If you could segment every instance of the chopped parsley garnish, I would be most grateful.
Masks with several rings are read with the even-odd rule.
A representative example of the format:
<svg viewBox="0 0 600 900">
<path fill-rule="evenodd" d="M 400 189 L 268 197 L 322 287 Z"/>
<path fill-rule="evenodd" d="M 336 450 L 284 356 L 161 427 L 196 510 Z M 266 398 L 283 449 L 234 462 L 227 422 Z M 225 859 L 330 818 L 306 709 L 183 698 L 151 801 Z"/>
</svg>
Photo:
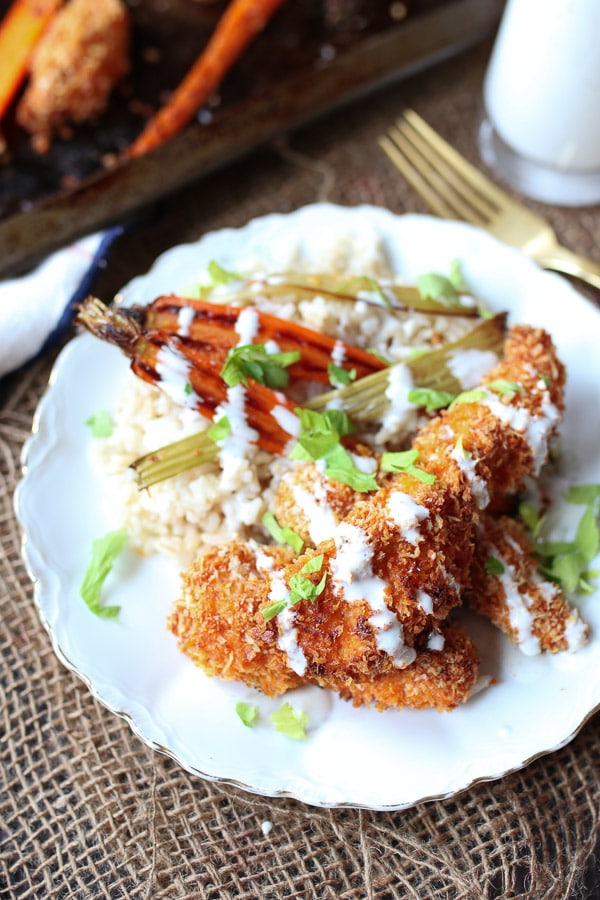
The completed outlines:
<svg viewBox="0 0 600 900">
<path fill-rule="evenodd" d="M 409 402 L 424 408 L 428 413 L 448 406 L 454 400 L 456 395 L 446 391 L 427 388 L 414 388 L 409 391 L 407 397 Z"/>
<path fill-rule="evenodd" d="M 306 730 L 308 723 L 308 715 L 303 711 L 298 711 L 293 708 L 289 702 L 286 702 L 274 713 L 269 717 L 271 722 L 275 725 L 275 730 L 294 740 L 300 741 L 307 739 Z"/>
<path fill-rule="evenodd" d="M 497 379 L 497 380 L 487 383 L 487 388 L 500 394 L 512 396 L 516 393 L 523 393 L 524 389 L 522 385 L 516 382 L 505 379 Z"/>
<path fill-rule="evenodd" d="M 258 715 L 258 707 L 246 702 L 240 701 L 236 703 L 235 710 L 241 721 L 246 727 L 251 728 Z"/>
<path fill-rule="evenodd" d="M 231 425 L 227 416 L 222 416 L 206 431 L 207 435 L 212 441 L 217 442 L 226 438 L 231 432 Z"/>
<path fill-rule="evenodd" d="M 505 568 L 502 562 L 496 558 L 491 555 L 484 563 L 484 568 L 487 573 L 491 575 L 499 575 L 504 574 Z"/>
<path fill-rule="evenodd" d="M 435 475 L 424 470 L 416 466 L 415 463 L 419 455 L 416 449 L 404 451 L 384 453 L 381 458 L 380 467 L 383 472 L 406 472 L 426 484 L 432 484 L 435 480 Z"/>
<path fill-rule="evenodd" d="M 214 260 L 209 262 L 208 268 L 208 272 L 213 284 L 216 285 L 220 285 L 243 280 L 243 277 L 239 273 L 228 271 Z"/>
<path fill-rule="evenodd" d="M 300 553 L 304 545 L 303 539 L 294 531 L 286 525 L 280 526 L 276 518 L 272 512 L 268 511 L 264 514 L 262 521 L 263 525 L 277 543 L 289 545 L 296 553 Z"/>
<path fill-rule="evenodd" d="M 101 605 L 101 592 L 105 581 L 113 566 L 116 559 L 124 549 L 128 541 L 128 536 L 125 529 L 118 529 L 110 532 L 100 538 L 93 541 L 91 557 L 80 588 L 80 595 L 90 610 L 96 615 L 103 618 L 116 618 L 121 607 L 112 605 Z"/>
<path fill-rule="evenodd" d="M 106 410 L 99 410 L 88 418 L 85 423 L 90 429 L 93 436 L 97 438 L 106 438 L 111 436 L 113 432 L 113 424 L 111 416 Z"/>
<path fill-rule="evenodd" d="M 289 456 L 292 459 L 307 461 L 324 460 L 324 476 L 351 486 L 356 491 L 366 492 L 378 489 L 374 474 L 361 471 L 355 464 L 350 453 L 340 443 L 341 438 L 353 432 L 354 428 L 347 414 L 339 410 L 327 410 L 323 412 L 298 408 L 296 412 L 300 419 L 302 430 Z"/>
<path fill-rule="evenodd" d="M 269 621 L 285 609 L 288 605 L 287 600 L 283 599 L 283 600 L 273 602 L 264 607 L 261 612 L 265 621 Z"/>
<path fill-rule="evenodd" d="M 340 366 L 338 366 L 333 363 L 329 363 L 328 368 L 328 374 L 331 385 L 335 387 L 342 386 L 346 386 L 356 379 L 357 373 L 356 369 L 347 370 Z"/>
<path fill-rule="evenodd" d="M 221 376 L 229 387 L 233 387 L 240 383 L 246 384 L 249 378 L 276 390 L 287 387 L 290 379 L 286 368 L 300 359 L 300 351 L 295 351 L 276 353 L 269 353 L 263 344 L 250 344 L 232 348 L 229 352 Z"/>
<path fill-rule="evenodd" d="M 451 407 L 464 403 L 474 403 L 479 402 L 485 399 L 487 395 L 486 390 L 479 388 L 465 391 L 460 393 L 452 402 Z"/>
<path fill-rule="evenodd" d="M 534 551 L 539 564 L 540 571 L 551 580 L 557 582 L 566 593 L 591 593 L 594 588 L 590 582 L 600 574 L 597 570 L 591 570 L 590 565 L 600 551 L 600 485 L 581 485 L 571 487 L 564 497 L 569 503 L 586 506 L 579 520 L 574 538 L 570 540 L 545 540 L 540 536 L 543 520 L 530 504 L 521 504 L 519 511 L 523 520 L 532 532 L 534 540 Z"/>
<path fill-rule="evenodd" d="M 425 273 L 418 278 L 416 284 L 422 298 L 443 302 L 451 306 L 462 306 L 459 291 L 465 289 L 460 260 L 455 259 L 451 262 L 449 275 L 445 276 L 437 273 Z"/>
<path fill-rule="evenodd" d="M 316 599 L 324 590 L 327 578 L 327 573 L 324 573 L 317 585 L 306 575 L 320 572 L 323 565 L 323 554 L 320 554 L 307 562 L 302 568 L 299 573 L 291 576 L 289 583 L 290 591 L 290 605 L 294 605 L 303 600 L 314 602 Z"/>
<path fill-rule="evenodd" d="M 184 387 L 184 393 L 187 395 L 191 395 L 193 392 L 193 386 L 188 382 L 187 381 Z"/>
</svg>

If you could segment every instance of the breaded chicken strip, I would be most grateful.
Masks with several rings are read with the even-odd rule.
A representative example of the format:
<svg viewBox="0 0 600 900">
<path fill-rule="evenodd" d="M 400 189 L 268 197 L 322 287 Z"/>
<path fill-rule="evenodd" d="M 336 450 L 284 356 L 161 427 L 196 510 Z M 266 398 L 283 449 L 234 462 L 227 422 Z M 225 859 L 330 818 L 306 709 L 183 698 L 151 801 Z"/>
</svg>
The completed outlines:
<svg viewBox="0 0 600 900">
<path fill-rule="evenodd" d="M 486 616 L 498 627 L 527 655 L 534 655 L 544 651 L 554 652 L 577 649 L 587 643 L 588 627 L 581 620 L 577 611 L 571 607 L 560 588 L 554 583 L 544 580 L 539 573 L 526 531 L 519 521 L 506 517 L 496 520 L 485 515 L 480 528 L 471 573 L 471 585 L 467 593 L 467 601 L 472 608 Z"/>
<path fill-rule="evenodd" d="M 281 526 L 286 525 L 290 527 L 301 537 L 307 546 L 314 546 L 331 535 L 336 526 L 365 495 L 355 491 L 352 487 L 325 476 L 316 463 L 310 462 L 300 462 L 282 476 L 275 495 L 273 506 L 275 516 Z M 377 465 L 374 458 L 367 448 L 360 447 L 356 454 L 365 459 L 373 459 L 373 465 Z"/>
<path fill-rule="evenodd" d="M 277 547 L 260 548 L 238 541 L 213 548 L 199 558 L 182 576 L 182 592 L 168 620 L 168 627 L 177 638 L 181 650 L 210 675 L 217 675 L 228 680 L 242 681 L 270 696 L 283 693 L 304 683 L 304 679 L 296 674 L 289 666 L 286 652 L 278 647 L 278 620 L 266 621 L 260 611 L 269 603 L 270 581 L 264 576 L 273 565 L 281 566 L 290 560 L 291 551 Z"/>
<path fill-rule="evenodd" d="M 69 123 L 80 123 L 97 117 L 105 108 L 112 89 L 129 71 L 130 22 L 127 8 L 121 0 L 72 0 L 58 13 L 40 42 L 33 58 L 29 83 L 17 110 L 18 123 L 34 136 L 34 145 L 39 152 L 47 150 L 53 133 Z"/>
<path fill-rule="evenodd" d="M 557 357 L 549 335 L 541 330 L 525 326 L 516 326 L 511 329 L 506 342 L 504 360 L 483 379 L 482 390 L 469 393 L 470 401 L 458 403 L 428 423 L 416 437 L 414 445 L 419 451 L 425 467 L 447 482 L 449 468 L 460 471 L 464 489 L 472 493 L 480 509 L 502 505 L 506 497 L 522 488 L 525 475 L 536 475 L 547 458 L 548 448 L 564 410 L 564 368 Z"/>
<path fill-rule="evenodd" d="M 418 654 L 413 664 L 406 669 L 394 671 L 371 680 L 347 684 L 340 688 L 340 694 L 344 699 L 351 700 L 354 706 L 372 705 L 379 709 L 410 707 L 416 709 L 433 708 L 440 712 L 452 710 L 469 698 L 478 678 L 479 656 L 470 638 L 455 626 L 447 626 L 442 633 L 443 649 L 426 649 Z"/>
</svg>

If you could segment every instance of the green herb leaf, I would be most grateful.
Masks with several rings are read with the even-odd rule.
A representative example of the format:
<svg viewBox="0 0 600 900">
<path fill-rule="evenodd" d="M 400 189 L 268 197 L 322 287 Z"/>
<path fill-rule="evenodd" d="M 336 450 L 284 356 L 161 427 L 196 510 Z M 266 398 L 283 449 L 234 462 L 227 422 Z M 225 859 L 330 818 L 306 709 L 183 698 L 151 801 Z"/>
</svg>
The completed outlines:
<svg viewBox="0 0 600 900">
<path fill-rule="evenodd" d="M 90 429 L 93 436 L 97 438 L 106 438 L 111 436 L 113 432 L 113 425 L 111 415 L 105 410 L 99 410 L 88 418 L 85 423 Z"/>
<path fill-rule="evenodd" d="M 448 406 L 452 401 L 456 395 L 446 391 L 427 388 L 415 388 L 408 391 L 408 401 L 420 407 L 424 407 L 427 412 L 431 412 Z"/>
<path fill-rule="evenodd" d="M 235 710 L 241 721 L 246 727 L 251 728 L 258 715 L 258 707 L 243 701 L 236 702 Z"/>
<path fill-rule="evenodd" d="M 600 498 L 600 485 L 591 484 L 589 485 L 576 485 L 570 486 L 565 496 L 568 502 L 577 505 L 587 505 Z"/>
<path fill-rule="evenodd" d="M 459 436 L 455 446 L 457 451 L 462 455 L 464 459 L 472 459 L 472 453 L 464 449 L 463 442 L 463 436 Z"/>
<path fill-rule="evenodd" d="M 214 285 L 220 285 L 243 280 L 243 276 L 235 272 L 229 271 L 222 267 L 220 264 L 213 260 L 208 263 L 208 273 Z"/>
<path fill-rule="evenodd" d="M 435 273 L 427 273 L 420 276 L 417 280 L 416 285 L 423 299 L 429 299 L 444 302 L 451 306 L 455 306 L 460 305 L 460 298 L 455 286 L 448 277 Z"/>
<path fill-rule="evenodd" d="M 321 594 L 325 587 L 328 573 L 324 573 L 318 584 L 314 584 L 312 580 L 301 574 L 292 575 L 289 581 L 290 595 L 290 605 L 295 605 L 303 600 L 314 602 Z"/>
<path fill-rule="evenodd" d="M 275 725 L 275 730 L 294 740 L 300 741 L 307 739 L 306 730 L 308 723 L 308 715 L 303 711 L 298 711 L 293 708 L 289 702 L 286 702 L 274 713 L 269 717 L 271 722 Z"/>
<path fill-rule="evenodd" d="M 339 410 L 328 410 L 320 412 L 297 407 L 296 412 L 300 419 L 302 429 L 295 445 L 290 453 L 288 458 L 307 461 L 324 460 L 326 464 L 324 471 L 325 476 L 351 486 L 354 490 L 366 492 L 378 488 L 374 474 L 364 472 L 357 468 L 350 454 L 340 443 L 340 438 L 353 432 L 354 428 L 347 414 Z"/>
<path fill-rule="evenodd" d="M 101 593 L 103 585 L 117 558 L 127 544 L 128 536 L 124 528 L 109 532 L 104 536 L 93 541 L 91 557 L 80 588 L 80 595 L 90 610 L 96 615 L 103 618 L 115 618 L 121 607 L 101 604 Z"/>
<path fill-rule="evenodd" d="M 524 389 L 522 385 L 516 382 L 505 379 L 497 379 L 497 380 L 487 383 L 486 387 L 491 390 L 500 394 L 512 396 L 516 393 L 523 393 Z"/>
<path fill-rule="evenodd" d="M 280 613 L 288 605 L 287 600 L 283 599 L 285 600 L 275 601 L 262 608 L 261 612 L 265 621 L 269 621 Z"/>
<path fill-rule="evenodd" d="M 484 568 L 487 573 L 491 575 L 499 575 L 504 574 L 505 568 L 502 562 L 496 558 L 491 555 L 484 563 Z"/>
<path fill-rule="evenodd" d="M 485 399 L 487 395 L 486 391 L 477 387 L 476 389 L 468 390 L 460 393 L 451 403 L 451 408 L 463 403 L 474 403 L 479 402 Z"/>
<path fill-rule="evenodd" d="M 231 432 L 231 425 L 227 416 L 221 416 L 207 431 L 207 436 L 215 443 L 226 438 Z"/>
<path fill-rule="evenodd" d="M 349 384 L 356 379 L 357 373 L 356 369 L 347 370 L 342 367 L 338 366 L 333 363 L 329 363 L 328 368 L 328 374 L 331 385 L 335 387 L 348 385 Z"/>
<path fill-rule="evenodd" d="M 305 574 L 310 574 L 321 571 L 323 564 L 324 556 L 323 554 L 319 554 L 306 562 L 303 566 L 300 571 Z"/>
<path fill-rule="evenodd" d="M 268 511 L 263 515 L 262 523 L 277 543 L 289 545 L 296 553 L 300 553 L 304 545 L 303 539 L 295 532 L 287 526 L 280 526 L 276 518 L 272 512 Z"/>
<path fill-rule="evenodd" d="M 289 379 L 288 367 L 300 359 L 300 351 L 292 351 L 285 353 L 268 353 L 265 346 L 261 344 L 249 344 L 230 349 L 224 366 L 220 375 L 230 388 L 240 383 L 246 384 L 249 378 L 276 390 L 287 387 Z"/>
<path fill-rule="evenodd" d="M 434 483 L 436 476 L 416 466 L 415 463 L 418 457 L 418 451 L 413 449 L 405 451 L 384 453 L 381 458 L 380 465 L 380 469 L 385 472 L 405 472 L 411 475 L 426 484 L 430 484 Z"/>
<path fill-rule="evenodd" d="M 545 517 L 541 516 L 532 504 L 525 501 L 519 505 L 519 514 L 526 526 L 531 531 L 533 539 L 537 540 L 542 526 L 545 519 Z"/>
<path fill-rule="evenodd" d="M 590 504 L 585 510 L 580 520 L 575 538 L 575 542 L 578 552 L 585 563 L 589 564 L 597 554 L 600 546 L 600 536 L 593 506 Z"/>
<path fill-rule="evenodd" d="M 456 258 L 451 261 L 449 275 L 449 279 L 450 281 L 457 291 L 465 290 L 465 284 L 462 269 L 462 261 L 458 258 Z"/>
</svg>

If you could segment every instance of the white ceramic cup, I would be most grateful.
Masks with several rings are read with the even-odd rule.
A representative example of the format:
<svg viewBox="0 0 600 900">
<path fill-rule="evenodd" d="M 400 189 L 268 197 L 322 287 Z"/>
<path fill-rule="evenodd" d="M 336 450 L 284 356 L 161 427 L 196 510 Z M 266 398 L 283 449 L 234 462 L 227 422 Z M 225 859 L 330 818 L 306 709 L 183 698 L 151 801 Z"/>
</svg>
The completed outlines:
<svg viewBox="0 0 600 900">
<path fill-rule="evenodd" d="M 508 0 L 499 29 L 484 83 L 484 101 L 486 117 L 481 128 L 480 141 L 483 158 L 499 175 L 527 196 L 558 205 L 588 205 L 600 202 L 600 0 Z"/>
</svg>

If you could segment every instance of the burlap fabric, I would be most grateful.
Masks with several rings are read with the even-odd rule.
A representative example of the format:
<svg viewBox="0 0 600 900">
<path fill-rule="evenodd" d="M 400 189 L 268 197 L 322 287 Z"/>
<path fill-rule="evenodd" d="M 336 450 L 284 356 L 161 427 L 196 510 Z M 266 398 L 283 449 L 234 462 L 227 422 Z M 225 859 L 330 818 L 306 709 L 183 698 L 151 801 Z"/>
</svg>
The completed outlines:
<svg viewBox="0 0 600 900">
<path fill-rule="evenodd" d="M 453 799 L 422 804 L 403 812 L 314 809 L 294 801 L 263 799 L 223 785 L 204 783 L 143 745 L 126 724 L 99 706 L 79 680 L 59 664 L 33 607 L 31 586 L 20 556 L 20 534 L 12 510 L 12 492 L 19 476 L 19 455 L 53 360 L 48 358 L 4 383 L 0 411 L 0 620 L 2 655 L 0 893 L 8 897 L 107 898 L 388 898 L 594 897 L 594 850 L 599 834 L 600 719 L 592 718 L 568 746 L 495 783 L 476 785 Z M 480 111 L 481 80 L 489 50 L 488 44 L 338 113 L 175 196 L 154 213 L 154 219 L 121 242 L 96 288 L 107 297 L 169 245 L 224 225 L 241 225 L 251 217 L 324 199 L 347 204 L 370 201 L 400 211 L 424 211 L 424 207 L 395 173 L 376 145 L 376 138 L 406 104 L 414 106 L 468 156 L 477 161 L 476 127 Z M 600 225 L 598 210 L 576 211 L 545 209 L 565 242 L 585 253 L 598 256 Z M 274 824 L 268 836 L 260 828 L 265 820 Z"/>
</svg>

